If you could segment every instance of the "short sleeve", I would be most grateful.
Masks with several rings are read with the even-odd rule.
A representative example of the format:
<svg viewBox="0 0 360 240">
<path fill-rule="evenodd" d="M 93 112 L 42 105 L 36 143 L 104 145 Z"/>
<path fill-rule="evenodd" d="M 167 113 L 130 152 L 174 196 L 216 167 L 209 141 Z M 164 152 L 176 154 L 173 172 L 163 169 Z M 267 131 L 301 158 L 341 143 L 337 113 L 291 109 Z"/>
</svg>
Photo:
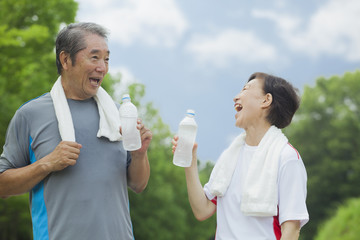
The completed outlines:
<svg viewBox="0 0 360 240">
<path fill-rule="evenodd" d="M 5 144 L 3 148 L 3 151 L 0 157 L 0 173 L 12 168 L 18 168 L 23 167 L 30 164 L 29 152 L 30 142 L 30 136 L 28 126 L 26 120 L 18 110 L 11 121 L 9 125 L 7 130 Z"/>
<path fill-rule="evenodd" d="M 307 176 L 305 167 L 299 155 L 295 149 L 294 154 L 290 155 L 286 154 L 288 159 L 287 158 L 284 164 L 280 166 L 279 173 L 279 219 L 280 225 L 284 222 L 290 220 L 300 220 L 301 227 L 305 225 L 309 220 L 309 216 L 306 205 L 307 185 Z"/>
<path fill-rule="evenodd" d="M 204 188 L 204 192 L 206 196 L 210 201 L 216 205 L 217 205 L 217 197 L 212 195 L 210 192 L 208 185 L 210 183 L 206 183 L 208 184 L 205 184 L 203 190 Z"/>
</svg>

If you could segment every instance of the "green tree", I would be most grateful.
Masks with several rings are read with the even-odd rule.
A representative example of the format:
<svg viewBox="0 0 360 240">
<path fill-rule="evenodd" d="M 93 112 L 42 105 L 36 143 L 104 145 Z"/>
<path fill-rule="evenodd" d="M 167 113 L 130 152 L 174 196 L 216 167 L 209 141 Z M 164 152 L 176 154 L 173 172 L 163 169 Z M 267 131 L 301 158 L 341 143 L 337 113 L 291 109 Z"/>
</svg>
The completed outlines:
<svg viewBox="0 0 360 240">
<path fill-rule="evenodd" d="M 360 235 L 360 227 L 359 229 L 360 221 L 360 198 L 355 199 L 351 199 L 344 205 L 338 208 L 335 216 L 330 219 L 321 227 L 319 232 L 314 240 L 358 240 Z"/>
<path fill-rule="evenodd" d="M 77 9 L 77 3 L 73 0 L 34 0 L 30 1 L 24 0 L 1 0 L 0 5 L 0 101 L 2 103 L 0 107 L 0 145 L 3 146 L 5 133 L 9 122 L 15 111 L 19 107 L 25 102 L 49 90 L 53 83 L 57 77 L 54 49 L 55 43 L 55 37 L 61 24 L 73 22 Z"/>
<path fill-rule="evenodd" d="M 305 87 L 300 108 L 294 119 L 293 123 L 286 131 L 290 140 L 299 151 L 302 157 L 306 167 L 308 175 L 308 192 L 307 203 L 310 216 L 310 223 L 306 225 L 302 231 L 305 239 L 313 239 L 320 223 L 333 214 L 338 204 L 344 202 L 347 198 L 359 196 L 360 192 L 359 181 L 360 183 L 360 141 L 359 137 L 360 131 L 360 97 L 359 93 L 360 89 L 360 70 L 353 73 L 347 73 L 343 76 L 334 76 L 327 79 L 322 77 L 318 78 L 314 87 L 309 86 Z"/>
<path fill-rule="evenodd" d="M 0 200 L 0 239 L 13 240 L 27 240 L 32 239 L 32 229 L 30 213 L 29 208 L 29 198 L 28 194 L 24 194 L 24 195 L 13 197 L 7 200 Z"/>
</svg>

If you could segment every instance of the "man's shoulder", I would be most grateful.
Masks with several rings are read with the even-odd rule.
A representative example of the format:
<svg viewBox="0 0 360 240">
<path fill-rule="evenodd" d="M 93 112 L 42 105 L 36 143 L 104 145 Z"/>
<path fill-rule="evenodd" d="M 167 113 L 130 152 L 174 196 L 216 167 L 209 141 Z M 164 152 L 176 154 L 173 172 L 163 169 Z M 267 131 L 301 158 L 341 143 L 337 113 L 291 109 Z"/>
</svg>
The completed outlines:
<svg viewBox="0 0 360 240">
<path fill-rule="evenodd" d="M 15 116 L 26 119 L 34 119 L 34 118 L 38 119 L 39 117 L 43 117 L 48 114 L 54 111 L 53 104 L 51 97 L 49 93 L 45 93 L 45 94 L 33 99 L 26 102 L 17 110 Z"/>
<path fill-rule="evenodd" d="M 50 104 L 52 105 L 52 100 L 50 94 L 47 92 L 42 95 L 30 100 L 26 102 L 23 105 L 22 104 L 18 110 L 25 111 L 34 111 L 34 109 L 41 109 Z"/>
</svg>

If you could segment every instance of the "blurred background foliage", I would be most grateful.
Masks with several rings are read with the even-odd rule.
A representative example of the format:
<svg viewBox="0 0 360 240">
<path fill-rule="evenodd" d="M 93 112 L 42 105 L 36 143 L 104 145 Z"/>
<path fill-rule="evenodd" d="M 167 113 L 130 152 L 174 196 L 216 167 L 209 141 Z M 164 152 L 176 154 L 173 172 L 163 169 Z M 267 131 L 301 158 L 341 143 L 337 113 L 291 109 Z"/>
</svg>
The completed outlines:
<svg viewBox="0 0 360 240">
<path fill-rule="evenodd" d="M 349 240 L 358 239 L 360 235 L 360 230 L 359 226 L 360 218 L 360 198 L 354 199 L 349 199 L 346 204 L 339 207 L 336 212 L 334 217 L 331 218 L 324 223 L 322 223 L 319 231 L 315 239 L 316 240 Z"/>
<path fill-rule="evenodd" d="M 310 215 L 310 222 L 301 230 L 301 239 L 342 239 L 347 240 L 358 239 L 360 220 L 360 138 L 360 94 L 360 71 L 355 71 L 328 78 L 319 77 L 313 86 L 307 86 L 303 89 L 301 106 L 292 123 L 285 131 L 292 144 L 298 149 L 304 161 L 308 175 L 308 208 Z M 78 5 L 74 0 L 39 0 L 25 1 L 0 0 L 0 145 L 3 146 L 8 124 L 17 109 L 25 102 L 49 91 L 57 76 L 55 61 L 54 46 L 56 34 L 63 25 L 74 22 Z M 131 84 L 127 89 L 139 110 L 144 122 L 153 132 L 153 140 L 148 152 L 151 163 L 151 175 L 148 186 L 142 194 L 130 193 L 130 209 L 136 239 L 185 239 L 213 239 L 216 229 L 216 216 L 199 223 L 193 216 L 187 197 L 184 169 L 172 166 L 171 139 L 173 135 L 167 124 L 163 122 L 156 107 L 150 102 L 143 102 L 143 98 L 146 94 L 146 86 L 139 84 Z M 32 239 L 31 219 L 28 203 L 28 194 L 0 200 L 0 239 L 13 240 L 25 240 Z M 115 86 L 121 82 L 121 76 L 108 75 L 102 86 L 113 95 Z M 201 183 L 206 183 L 214 163 L 199 161 Z"/>
<path fill-rule="evenodd" d="M 295 116 L 293 122 L 286 132 L 291 142 L 299 151 L 306 166 L 308 177 L 308 189 L 307 204 L 310 215 L 310 222 L 303 228 L 302 235 L 308 239 L 313 239 L 321 223 L 334 215 L 337 208 L 344 203 L 350 198 L 360 198 L 360 141 L 359 137 L 360 133 L 360 95 L 358 94 L 360 90 L 360 70 L 352 73 L 348 72 L 341 76 L 334 76 L 327 79 L 321 77 L 317 79 L 314 87 L 306 86 L 302 95 L 302 102 L 299 110 Z"/>
</svg>

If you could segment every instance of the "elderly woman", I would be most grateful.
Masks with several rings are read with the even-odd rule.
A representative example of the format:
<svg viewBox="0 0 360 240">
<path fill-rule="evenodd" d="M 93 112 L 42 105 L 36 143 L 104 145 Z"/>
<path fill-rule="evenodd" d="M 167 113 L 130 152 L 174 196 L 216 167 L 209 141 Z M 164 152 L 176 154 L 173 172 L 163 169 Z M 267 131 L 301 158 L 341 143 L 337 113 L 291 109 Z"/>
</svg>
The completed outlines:
<svg viewBox="0 0 360 240">
<path fill-rule="evenodd" d="M 198 146 L 194 143 L 192 164 L 190 168 L 185 168 L 187 186 L 190 204 L 195 217 L 201 221 L 208 218 L 217 212 L 217 227 L 216 240 L 241 239 L 249 240 L 253 239 L 282 240 L 298 239 L 301 227 L 308 222 L 309 218 L 306 205 L 306 191 L 307 176 L 305 168 L 299 153 L 289 142 L 280 129 L 284 128 L 289 125 L 299 105 L 300 100 L 297 92 L 290 83 L 281 78 L 262 73 L 253 73 L 239 94 L 234 97 L 235 117 L 235 125 L 244 130 L 219 157 L 212 172 L 208 183 L 203 188 L 199 180 L 196 151 Z M 176 135 L 173 140 L 173 152 L 176 148 L 178 137 Z"/>
</svg>

